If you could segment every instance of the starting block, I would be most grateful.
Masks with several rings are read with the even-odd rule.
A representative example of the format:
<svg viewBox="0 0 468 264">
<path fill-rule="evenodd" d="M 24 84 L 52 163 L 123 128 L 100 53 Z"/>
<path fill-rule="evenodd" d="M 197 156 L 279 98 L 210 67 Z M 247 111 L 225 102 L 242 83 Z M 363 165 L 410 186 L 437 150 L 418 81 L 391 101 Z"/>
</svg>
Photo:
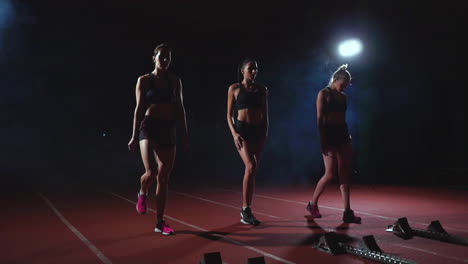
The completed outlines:
<svg viewBox="0 0 468 264">
<path fill-rule="evenodd" d="M 341 241 L 335 232 L 330 232 L 323 235 L 314 247 L 315 248 L 322 251 L 333 255 L 348 254 L 354 255 L 363 258 L 369 259 L 380 263 L 397 264 L 417 264 L 414 261 L 400 258 L 396 256 L 389 254 L 384 253 L 380 248 L 377 243 L 373 236 L 364 236 L 361 242 L 362 247 L 359 248 L 350 246 Z"/>
<path fill-rule="evenodd" d="M 419 229 L 415 229 L 411 228 L 406 217 L 398 219 L 393 225 L 389 225 L 386 231 L 388 232 L 392 232 L 396 235 L 404 239 L 409 239 L 413 237 L 413 236 L 417 236 L 440 241 L 457 244 L 464 245 L 468 245 L 468 239 L 456 236 L 450 235 L 442 226 L 438 220 L 432 221 L 426 230 Z"/>
<path fill-rule="evenodd" d="M 249 258 L 247 264 L 265 264 L 265 260 L 263 256 L 261 257 Z"/>
<path fill-rule="evenodd" d="M 200 264 L 223 264 L 223 263 L 220 252 L 211 252 L 209 253 L 205 253 L 202 260 L 201 259 Z"/>
</svg>

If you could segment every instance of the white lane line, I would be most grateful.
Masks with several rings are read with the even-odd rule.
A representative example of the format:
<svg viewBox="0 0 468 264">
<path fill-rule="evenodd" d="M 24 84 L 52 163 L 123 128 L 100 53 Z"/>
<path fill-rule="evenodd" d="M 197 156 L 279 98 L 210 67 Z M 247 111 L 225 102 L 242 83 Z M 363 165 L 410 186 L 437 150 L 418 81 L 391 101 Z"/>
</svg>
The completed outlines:
<svg viewBox="0 0 468 264">
<path fill-rule="evenodd" d="M 172 191 L 175 193 L 192 198 L 197 199 L 208 202 L 227 207 L 237 209 L 239 209 L 239 207 L 219 202 L 192 195 L 184 193 Z M 262 215 L 281 220 L 287 220 L 293 222 L 297 222 L 303 224 L 303 226 L 308 226 L 308 224 L 303 221 L 295 221 L 294 219 L 290 219 L 282 217 L 271 215 L 257 211 L 255 211 L 255 214 Z M 327 232 L 335 232 L 338 230 L 331 228 L 325 228 L 321 227 L 321 229 L 326 231 Z"/>
<path fill-rule="evenodd" d="M 268 257 L 280 262 L 288 264 L 294 264 L 296 263 L 290 261 L 266 252 L 261 250 L 254 247 L 248 246 L 248 245 L 236 240 L 230 238 L 219 234 L 213 234 L 211 235 L 216 236 L 223 240 L 228 242 L 245 248 L 249 250 L 253 251 L 266 257 Z M 197 230 L 204 232 L 209 232 L 209 230 L 204 229 L 200 227 L 193 225 L 181 220 L 165 215 L 165 217 L 179 223 L 190 227 Z M 111 192 L 109 193 L 113 195 L 132 204 L 136 204 L 137 203 L 124 197 L 118 194 Z M 153 209 L 148 207 L 148 211 L 149 210 L 153 212 L 157 212 Z"/>
<path fill-rule="evenodd" d="M 432 251 L 421 249 L 414 247 L 407 247 L 407 248 L 416 250 L 438 256 L 443 257 L 450 259 L 454 259 L 463 261 L 467 261 L 464 259 L 462 259 L 454 257 L 443 255 Z M 307 203 L 300 202 L 283 199 L 279 198 L 269 197 L 270 196 L 254 195 L 256 196 L 268 198 L 281 201 L 289 202 L 293 203 L 306 205 Z M 329 232 L 336 231 L 335 229 L 323 228 L 321 228 Z M 219 189 L 222 190 L 228 191 L 236 193 L 241 193 L 236 191 L 225 189 Z M 331 209 L 339 210 L 343 211 L 343 209 L 336 208 L 332 207 L 328 207 Z M 387 218 L 388 219 L 389 217 L 380 216 L 383 218 Z M 276 217 L 280 219 L 284 219 L 286 218 Z M 368 214 L 372 217 L 374 215 Z M 204 200 L 211 201 L 207 199 L 206 199 Z M 220 202 L 215 202 L 218 203 Z M 320 206 L 323 207 L 325 206 Z M 392 219 L 394 218 L 389 218 Z M 396 245 L 399 246 L 401 245 Z"/>
<path fill-rule="evenodd" d="M 254 194 L 254 196 L 275 200 L 292 203 L 304 205 L 308 204 L 304 202 L 299 202 L 291 200 L 274 197 L 270 196 L 260 195 Z M 396 218 L 384 216 L 373 214 L 367 213 L 360 211 L 354 211 L 357 213 L 370 216 L 373 217 L 391 220 L 395 221 L 399 218 Z M 339 208 L 320 205 L 321 208 L 325 208 L 333 210 L 343 211 L 343 209 Z M 468 230 L 466 230 L 454 228 L 443 226 L 445 229 L 449 229 L 457 231 L 466 232 L 468 233 Z M 430 223 L 426 223 L 409 221 L 409 223 L 414 224 L 422 225 L 427 227 Z M 230 192 L 237 193 L 241 193 L 241 192 L 233 190 L 218 188 L 217 189 Z"/>
<path fill-rule="evenodd" d="M 200 200 L 207 202 L 213 203 L 219 205 L 236 209 L 240 210 L 240 207 L 218 202 L 200 197 L 192 195 L 185 193 L 172 191 L 175 193 L 184 196 Z M 271 218 L 278 219 L 286 219 L 280 217 L 267 214 L 256 211 L 255 212 L 256 214 L 261 215 L 267 216 Z"/>
<path fill-rule="evenodd" d="M 413 247 L 407 247 L 407 248 L 416 250 L 438 256 L 450 259 L 463 260 L 455 257 L 446 256 L 432 251 L 417 248 Z M 198 199 L 220 205 L 233 208 L 238 210 L 238 207 L 222 203 L 199 197 L 192 195 L 188 195 L 186 196 L 191 197 L 197 199 Z M 166 216 L 170 219 L 183 224 L 202 231 L 207 232 L 206 230 L 200 228 L 176 219 Z M 328 232 L 336 232 L 336 230 L 335 229 L 325 228 L 321 228 L 324 230 Z M 120 198 L 124 199 L 134 204 L 136 203 L 116 194 L 112 193 L 111 194 L 115 195 Z M 218 237 L 229 239 L 226 241 L 230 241 L 232 239 L 216 234 L 216 236 L 220 236 Z M 281 217 L 275 216 L 276 218 L 284 220 L 288 220 L 287 218 L 283 218 Z M 298 203 L 302 204 L 303 203 L 299 202 L 292 201 L 290 202 Z M 154 212 L 156 212 L 152 209 L 148 209 L 150 210 Z M 185 194 L 183 193 L 178 193 L 183 195 Z M 259 215 L 261 213 L 255 212 Z M 342 209 L 337 209 L 342 211 Z M 395 245 L 400 246 L 400 245 L 395 244 Z"/>
<path fill-rule="evenodd" d="M 67 227 L 85 244 L 102 262 L 106 264 L 112 264 L 112 263 L 97 247 L 93 244 L 80 232 L 64 217 L 52 203 L 49 199 L 46 198 L 43 194 L 39 193 L 38 194 L 52 210 Z"/>
</svg>

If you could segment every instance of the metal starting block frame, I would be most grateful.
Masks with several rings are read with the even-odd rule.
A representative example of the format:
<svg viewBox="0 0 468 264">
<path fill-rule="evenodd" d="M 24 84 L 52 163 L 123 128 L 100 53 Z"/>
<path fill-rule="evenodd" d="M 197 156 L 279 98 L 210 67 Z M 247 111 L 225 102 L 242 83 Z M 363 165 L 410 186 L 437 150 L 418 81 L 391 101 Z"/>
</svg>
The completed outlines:
<svg viewBox="0 0 468 264">
<path fill-rule="evenodd" d="M 396 256 L 390 254 L 384 253 L 378 245 L 375 239 L 372 235 L 366 236 L 362 238 L 362 241 L 360 241 L 361 247 L 359 248 L 347 245 L 347 244 L 340 240 L 338 235 L 334 232 L 328 232 L 322 236 L 314 247 L 319 250 L 333 255 L 348 254 L 354 255 L 359 257 L 368 259 L 376 261 L 380 263 L 397 264 L 417 264 L 414 261 L 400 258 Z"/>
<path fill-rule="evenodd" d="M 442 226 L 438 220 L 432 221 L 426 230 L 419 229 L 415 229 L 411 228 L 406 217 L 398 219 L 393 225 L 389 225 L 386 231 L 388 232 L 392 232 L 396 235 L 404 239 L 409 239 L 413 237 L 413 236 L 417 236 L 426 238 L 455 244 L 464 245 L 468 246 L 468 239 L 466 238 L 450 235 Z"/>
</svg>

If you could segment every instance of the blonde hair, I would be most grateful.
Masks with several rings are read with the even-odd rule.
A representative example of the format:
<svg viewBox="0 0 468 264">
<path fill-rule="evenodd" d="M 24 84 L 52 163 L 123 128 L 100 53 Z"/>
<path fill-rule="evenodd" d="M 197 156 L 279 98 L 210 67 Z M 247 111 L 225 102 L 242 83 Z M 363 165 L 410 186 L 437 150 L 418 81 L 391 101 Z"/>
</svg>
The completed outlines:
<svg viewBox="0 0 468 264">
<path fill-rule="evenodd" d="M 351 79 L 351 75 L 347 69 L 348 65 L 349 64 L 343 64 L 333 73 L 329 83 L 329 87 L 334 81 L 338 80 L 343 79 L 350 81 Z"/>
</svg>

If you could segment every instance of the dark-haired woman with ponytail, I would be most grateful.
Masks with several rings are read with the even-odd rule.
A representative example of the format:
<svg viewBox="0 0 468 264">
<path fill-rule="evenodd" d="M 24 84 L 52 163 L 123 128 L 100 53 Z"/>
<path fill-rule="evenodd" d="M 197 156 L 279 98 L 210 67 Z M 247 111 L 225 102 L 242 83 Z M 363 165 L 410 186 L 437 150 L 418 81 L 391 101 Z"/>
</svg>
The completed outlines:
<svg viewBox="0 0 468 264">
<path fill-rule="evenodd" d="M 318 182 L 311 201 L 307 205 L 306 209 L 310 214 L 310 218 L 322 218 L 318 208 L 318 200 L 326 186 L 330 182 L 334 176 L 337 168 L 340 182 L 340 189 L 344 205 L 343 223 L 361 223 L 361 218 L 354 215 L 353 211 L 350 207 L 350 194 L 349 187 L 352 162 L 352 152 L 351 140 L 345 118 L 347 106 L 347 98 L 344 91 L 350 83 L 351 77 L 346 65 L 341 65 L 333 74 L 328 86 L 319 92 L 316 103 L 317 109 L 317 123 L 320 136 L 321 147 L 325 168 L 325 173 Z"/>
<path fill-rule="evenodd" d="M 245 59 L 240 65 L 238 71 L 241 75 L 240 82 L 230 85 L 228 91 L 227 114 L 227 122 L 233 137 L 234 143 L 245 166 L 243 182 L 243 202 L 241 212 L 241 222 L 245 224 L 257 225 L 261 222 L 253 215 L 251 207 L 255 183 L 255 173 L 268 136 L 268 94 L 267 87 L 254 82 L 258 71 L 258 66 L 256 61 L 252 59 Z M 237 118 L 234 118 L 236 113 Z"/>
<path fill-rule="evenodd" d="M 183 103 L 182 84 L 180 78 L 168 71 L 171 61 L 171 48 L 165 44 L 156 46 L 152 59 L 156 66 L 152 72 L 139 77 L 136 86 L 136 105 L 134 113 L 133 132 L 128 147 L 130 151 L 134 151 L 139 141 L 140 150 L 145 169 L 145 173 L 140 178 L 141 186 L 136 207 L 138 213 L 143 214 L 147 213 L 147 200 L 149 187 L 157 180 L 156 197 L 156 215 L 157 219 L 154 231 L 168 236 L 176 233 L 163 219 L 167 195 L 169 177 L 173 168 L 176 152 L 176 125 L 178 121 L 183 129 L 184 127 L 182 141 L 184 151 L 188 148 L 188 134 L 185 111 Z"/>
</svg>

